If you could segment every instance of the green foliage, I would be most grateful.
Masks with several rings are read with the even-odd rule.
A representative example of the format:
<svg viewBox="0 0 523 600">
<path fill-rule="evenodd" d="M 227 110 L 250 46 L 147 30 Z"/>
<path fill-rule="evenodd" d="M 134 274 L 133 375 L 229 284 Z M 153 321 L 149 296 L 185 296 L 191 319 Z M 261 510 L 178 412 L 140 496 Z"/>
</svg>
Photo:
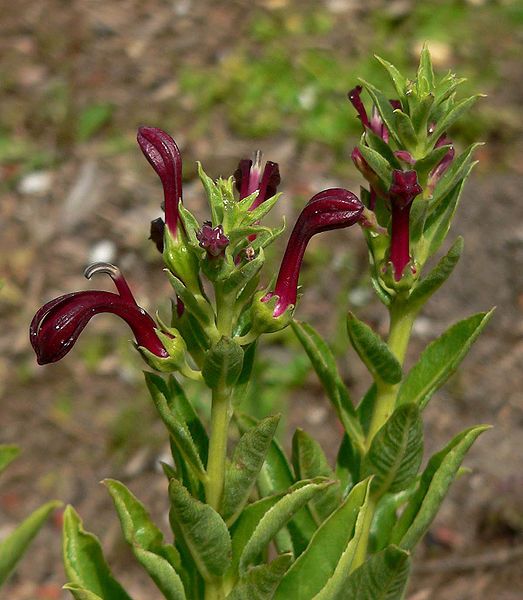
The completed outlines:
<svg viewBox="0 0 523 600">
<path fill-rule="evenodd" d="M 238 517 L 248 499 L 264 461 L 275 433 L 279 420 L 279 415 L 262 420 L 243 434 L 234 451 L 231 463 L 228 467 L 225 479 L 221 510 L 222 516 L 229 525 Z"/>
<path fill-rule="evenodd" d="M 120 482 L 113 480 L 105 480 L 104 483 L 108 489 L 114 502 L 126 541 L 130 546 L 138 562 L 144 567 L 163 594 L 169 600 L 183 600 L 185 596 L 183 584 L 176 570 L 181 568 L 181 558 L 175 547 L 164 543 L 162 533 L 151 520 L 146 510 L 133 494 Z"/>
<path fill-rule="evenodd" d="M 358 319 L 350 312 L 347 318 L 347 327 L 350 340 L 354 348 L 373 376 L 375 380 L 380 380 L 386 383 L 395 384 L 400 382 L 402 377 L 402 368 L 396 357 L 392 353 L 385 342 L 367 325 Z"/>
<path fill-rule="evenodd" d="M 432 396 L 445 382 L 456 369 L 467 353 L 470 348 L 490 319 L 494 312 L 479 313 L 454 325 L 426 348 L 417 363 L 406 376 L 401 385 L 398 394 L 398 404 L 417 404 L 420 409 L 424 408 Z"/>
<path fill-rule="evenodd" d="M 116 600 L 131 600 L 131 598 L 114 578 L 103 556 L 103 552 L 98 539 L 92 534 L 85 531 L 79 517 L 72 507 L 68 505 L 64 514 L 63 537 L 63 553 L 65 572 L 73 587 L 75 597 L 87 600 L 94 600 L 92 594 L 102 599 L 109 598 Z"/>
<path fill-rule="evenodd" d="M 385 492 L 394 493 L 403 490 L 411 484 L 417 473 L 423 456 L 423 425 L 418 407 L 413 402 L 397 408 L 373 439 L 368 453 L 363 461 L 361 469 L 363 477 L 374 475 L 371 488 L 374 496 L 381 497 Z"/>
<path fill-rule="evenodd" d="M 172 479 L 169 485 L 169 493 L 171 501 L 170 518 L 171 525 L 176 535 L 183 539 L 200 574 L 208 581 L 225 573 L 231 561 L 231 539 L 226 524 L 217 512 L 209 506 L 192 497 L 186 489 L 176 479 Z"/>
<path fill-rule="evenodd" d="M 274 600 L 286 600 L 294 595 L 301 600 L 309 600 L 317 594 L 331 577 L 342 555 L 345 551 L 352 538 L 357 517 L 365 501 L 369 484 L 367 480 L 356 485 L 336 510 L 327 518 L 316 532 L 307 548 L 293 564 L 283 578 L 277 589 Z"/>
<path fill-rule="evenodd" d="M 56 501 L 52 501 L 45 504 L 36 510 L 29 516 L 12 532 L 0 542 L 0 586 L 12 572 L 19 561 L 27 550 L 30 543 L 44 524 L 52 512 L 62 504 Z"/>
<path fill-rule="evenodd" d="M 455 478 L 465 454 L 480 434 L 489 428 L 489 426 L 477 426 L 469 429 L 456 436 L 449 445 L 431 458 L 423 473 L 418 487 L 392 531 L 391 541 L 408 550 L 412 549 L 425 533 L 435 516 L 451 484 Z"/>
</svg>

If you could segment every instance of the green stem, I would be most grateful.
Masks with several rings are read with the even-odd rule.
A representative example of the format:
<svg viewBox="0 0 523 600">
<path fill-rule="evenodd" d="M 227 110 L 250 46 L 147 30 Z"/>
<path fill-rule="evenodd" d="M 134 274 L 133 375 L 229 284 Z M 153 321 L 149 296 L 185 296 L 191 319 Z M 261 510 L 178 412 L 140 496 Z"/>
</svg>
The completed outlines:
<svg viewBox="0 0 523 600">
<path fill-rule="evenodd" d="M 225 476 L 229 425 L 232 412 L 230 398 L 230 390 L 226 388 L 217 388 L 212 390 L 211 429 L 209 444 L 207 471 L 208 478 L 205 488 L 207 504 L 219 512 L 223 493 Z M 224 582 L 221 577 L 211 581 L 207 581 L 205 587 L 205 600 L 225 600 Z"/>
<path fill-rule="evenodd" d="M 207 470 L 208 481 L 206 485 L 206 500 L 208 504 L 216 510 L 218 510 L 220 505 L 224 484 L 227 450 L 228 432 L 231 415 L 230 398 L 230 389 L 217 388 L 212 390 L 211 429 L 211 433 L 209 443 Z"/>
<path fill-rule="evenodd" d="M 404 303 L 401 302 L 393 304 L 390 308 L 390 324 L 388 342 L 388 346 L 401 365 L 403 364 L 410 337 L 415 316 L 415 313 L 408 310 Z M 386 422 L 394 410 L 399 386 L 399 384 L 388 384 L 379 380 L 377 383 L 377 396 L 366 442 L 367 449 L 370 448 L 372 440 L 377 432 Z"/>
</svg>

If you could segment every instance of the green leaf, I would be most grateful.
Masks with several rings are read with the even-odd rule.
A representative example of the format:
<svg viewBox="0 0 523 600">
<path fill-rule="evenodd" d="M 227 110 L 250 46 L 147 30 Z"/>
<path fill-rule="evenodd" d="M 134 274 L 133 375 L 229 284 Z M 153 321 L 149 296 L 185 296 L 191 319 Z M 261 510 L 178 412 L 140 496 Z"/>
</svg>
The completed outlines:
<svg viewBox="0 0 523 600">
<path fill-rule="evenodd" d="M 293 564 L 281 581 L 274 596 L 274 600 L 287 600 L 294 597 L 303 600 L 309 600 L 322 589 L 325 584 L 332 576 L 341 556 L 351 540 L 357 517 L 367 495 L 369 480 L 357 484 L 339 507 L 320 527 L 314 535 L 308 547 Z"/>
<path fill-rule="evenodd" d="M 45 504 L 36 510 L 29 516 L 12 532 L 0 542 L 0 585 L 4 582 L 14 569 L 16 565 L 22 557 L 31 542 L 46 521 L 52 511 L 61 506 L 61 502 L 52 501 Z M 9 458 L 12 460 L 18 452 L 14 447 L 8 447 L 16 450 L 16 452 L 3 452 L 2 460 L 6 465 Z M 2 450 L 6 449 L 5 445 Z"/>
<path fill-rule="evenodd" d="M 471 446 L 481 433 L 490 428 L 490 426 L 483 425 L 470 428 L 457 435 L 444 449 L 431 457 L 423 473 L 418 488 L 401 515 L 392 532 L 391 541 L 408 550 L 412 549 L 420 540 L 429 528 L 457 474 L 463 458 Z"/>
<path fill-rule="evenodd" d="M 214 576 L 220 576 L 224 574 L 231 562 L 231 539 L 226 524 L 218 513 L 210 506 L 192 497 L 182 484 L 173 478 L 169 485 L 169 494 L 171 502 L 170 519 L 171 525 L 176 536 L 180 536 L 184 541 L 201 575 L 208 581 Z"/>
<path fill-rule="evenodd" d="M 194 441 L 186 424 L 182 421 L 170 410 L 169 403 L 171 395 L 168 387 L 163 378 L 153 373 L 145 372 L 146 383 L 154 403 L 176 446 L 191 468 L 194 473 L 201 481 L 205 481 L 207 476 Z"/>
<path fill-rule="evenodd" d="M 409 116 L 399 109 L 395 109 L 393 113 L 395 117 L 398 134 L 403 145 L 407 150 L 414 151 L 418 143 L 416 132 Z"/>
<path fill-rule="evenodd" d="M 396 122 L 393 109 L 387 97 L 379 90 L 371 84 L 360 78 L 360 81 L 363 85 L 371 97 L 378 110 L 378 111 L 391 135 L 399 145 L 402 145 L 396 130 Z"/>
<path fill-rule="evenodd" d="M 434 191 L 434 197 L 430 204 L 435 205 L 440 203 L 455 186 L 458 182 L 462 180 L 470 170 L 472 162 L 472 154 L 477 148 L 483 145 L 482 143 L 476 143 L 470 145 L 466 150 L 454 159 L 437 184 Z"/>
<path fill-rule="evenodd" d="M 17 446 L 11 445 L 0 445 L 0 473 L 5 470 L 10 463 L 20 454 L 20 450 Z"/>
<path fill-rule="evenodd" d="M 370 148 L 374 150 L 380 154 L 389 164 L 392 168 L 399 169 L 401 168 L 401 165 L 390 146 L 379 136 L 375 134 L 368 128 L 365 132 L 365 136 L 364 138 Z"/>
<path fill-rule="evenodd" d="M 441 161 L 452 147 L 452 145 L 448 144 L 433 149 L 431 152 L 421 159 L 416 161 L 414 168 L 418 177 L 418 181 L 424 185 L 425 182 L 429 174 Z M 423 202 L 426 202 L 425 198 Z"/>
<path fill-rule="evenodd" d="M 76 600 L 105 600 L 97 595 L 76 584 L 69 583 L 65 585 L 64 584 L 63 589 L 70 591 L 73 596 Z"/>
<path fill-rule="evenodd" d="M 455 187 L 451 189 L 447 196 L 441 199 L 434 211 L 430 213 L 426 220 L 423 235 L 425 239 L 425 252 L 420 258 L 422 264 L 437 251 L 447 236 L 451 224 L 466 180 L 475 163 L 473 163 L 465 177 L 457 183 Z"/>
<path fill-rule="evenodd" d="M 262 420 L 242 435 L 235 449 L 231 462 L 226 471 L 225 483 L 221 509 L 222 516 L 229 526 L 234 522 L 245 505 L 254 486 L 258 475 L 267 455 L 281 415 L 275 415 Z"/>
<path fill-rule="evenodd" d="M 245 216 L 244 221 L 246 224 L 250 224 L 255 223 L 261 220 L 264 216 L 270 212 L 270 211 L 282 195 L 281 193 L 276 193 L 273 197 L 269 198 L 252 211 L 248 211 Z"/>
<path fill-rule="evenodd" d="M 262 496 L 266 496 L 280 492 L 286 492 L 295 482 L 292 471 L 284 452 L 278 442 L 273 439 L 258 478 L 258 488 Z M 298 556 L 305 548 L 317 527 L 308 507 L 305 507 L 294 516 L 288 528 L 280 529 L 275 539 L 279 553 L 291 552 Z M 256 422 L 253 418 L 246 415 L 237 416 L 237 421 L 241 430 L 245 431 Z"/>
<path fill-rule="evenodd" d="M 175 547 L 164 543 L 163 534 L 153 522 L 144 507 L 130 491 L 121 483 L 115 480 L 105 479 L 104 483 L 109 490 L 117 511 L 126 542 L 130 545 L 134 555 L 140 563 L 144 567 L 167 600 L 185 600 L 185 594 L 184 587 L 176 569 L 181 567 L 181 560 L 178 552 Z"/>
<path fill-rule="evenodd" d="M 191 314 L 204 328 L 210 326 L 214 323 L 214 315 L 210 306 L 203 296 L 199 295 L 200 294 L 195 295 L 188 289 L 180 279 L 167 270 L 165 270 L 170 283 L 177 295 L 182 301 Z"/>
<path fill-rule="evenodd" d="M 409 486 L 415 478 L 421 462 L 423 453 L 423 425 L 418 408 L 413 402 L 397 408 L 391 416 L 374 437 L 370 448 L 362 463 L 362 478 L 373 474 L 372 492 L 375 497 L 380 497 L 386 492 L 394 493 L 402 490 Z"/>
<path fill-rule="evenodd" d="M 240 406 L 242 401 L 247 395 L 249 391 L 249 388 L 252 382 L 251 376 L 256 352 L 257 343 L 253 342 L 247 346 L 243 346 L 244 356 L 242 370 L 238 379 L 233 389 L 231 396 L 231 401 L 236 410 Z"/>
<path fill-rule="evenodd" d="M 201 460 L 203 464 L 207 464 L 208 454 L 209 439 L 205 428 L 194 408 L 188 399 L 181 385 L 177 380 L 174 375 L 170 375 L 168 379 L 168 387 L 170 394 L 167 400 L 168 405 L 172 413 L 185 423 L 194 442 Z"/>
<path fill-rule="evenodd" d="M 197 162 L 198 175 L 202 183 L 207 195 L 209 205 L 211 209 L 213 227 L 222 224 L 224 216 L 223 199 L 221 189 L 204 171 L 201 163 Z"/>
<path fill-rule="evenodd" d="M 358 512 L 354 529 L 354 534 L 346 546 L 339 559 L 332 575 L 317 594 L 313 596 L 314 600 L 331 600 L 348 598 L 345 594 L 348 579 L 351 573 L 355 568 L 354 562 L 356 558 L 359 545 L 367 543 L 367 521 L 371 518 L 370 507 L 370 485 L 366 485 L 365 498 Z"/>
<path fill-rule="evenodd" d="M 324 490 L 333 483 L 322 478 L 301 483 L 303 483 L 302 487 L 292 490 L 282 498 L 271 508 L 266 512 L 259 522 L 250 539 L 243 550 L 239 564 L 239 571 L 242 576 L 246 573 L 249 565 L 255 562 L 257 556 L 265 549 L 267 545 L 279 530 L 292 518 L 294 514 L 316 495 Z"/>
<path fill-rule="evenodd" d="M 374 382 L 367 391 L 357 407 L 357 414 L 365 435 L 368 435 L 369 431 L 375 404 L 377 399 L 377 387 Z"/>
<path fill-rule="evenodd" d="M 346 433 L 344 434 L 338 450 L 336 462 L 336 477 L 340 482 L 342 490 L 342 497 L 344 497 L 354 484 L 359 481 L 360 459 L 360 455 L 353 447 Z"/>
<path fill-rule="evenodd" d="M 358 147 L 363 157 L 370 167 L 378 176 L 382 181 L 384 185 L 384 189 L 388 190 L 390 187 L 392 179 L 392 168 L 388 161 L 380 154 L 375 150 L 370 147 L 360 143 Z"/>
<path fill-rule="evenodd" d="M 334 596 L 329 600 L 342 600 L 350 598 L 350 600 L 402 600 L 408 581 L 410 566 L 410 560 L 409 553 L 394 546 L 389 546 L 384 550 L 371 556 L 357 569 L 351 575 L 348 579 L 346 588 L 342 591 L 341 595 Z"/>
<path fill-rule="evenodd" d="M 240 345 L 230 338 L 222 336 L 219 341 L 210 348 L 205 354 L 202 369 L 202 375 L 207 385 L 213 389 L 233 386 L 236 382 L 241 374 L 244 354 Z"/>
<path fill-rule="evenodd" d="M 282 554 L 268 564 L 261 565 L 250 568 L 247 573 L 239 582 L 227 597 L 227 600 L 272 600 L 274 592 L 279 582 L 293 560 L 291 554 Z"/>
<path fill-rule="evenodd" d="M 411 121 L 417 135 L 422 139 L 426 134 L 429 115 L 434 104 L 435 98 L 433 94 L 429 93 L 423 97 L 417 100 L 417 101 L 413 108 L 411 115 Z"/>
<path fill-rule="evenodd" d="M 375 57 L 387 71 L 393 83 L 397 93 L 400 100 L 402 100 L 405 94 L 407 87 L 407 80 L 394 65 L 380 57 L 375 54 Z"/>
<path fill-rule="evenodd" d="M 102 549 L 99 540 L 92 534 L 84 530 L 82 522 L 78 515 L 70 505 L 64 511 L 63 538 L 63 556 L 66 575 L 72 584 L 104 599 L 119 600 L 131 600 L 131 598 L 114 578 L 104 558 Z M 91 600 L 87 595 L 86 600 Z"/>
<path fill-rule="evenodd" d="M 396 357 L 392 353 L 386 343 L 366 324 L 359 320 L 353 313 L 349 312 L 347 318 L 347 328 L 350 340 L 353 346 L 360 358 L 365 364 L 375 380 L 380 380 L 386 383 L 395 384 L 401 381 L 402 375 L 402 368 Z"/>
<path fill-rule="evenodd" d="M 364 446 L 362 429 L 357 419 L 356 412 L 349 396 L 347 389 L 338 372 L 335 360 L 331 350 L 322 338 L 310 325 L 296 321 L 292 321 L 291 326 L 310 359 L 313 367 L 336 411 L 337 415 L 354 445 L 361 451 Z"/>
<path fill-rule="evenodd" d="M 417 310 L 423 306 L 427 301 L 441 286 L 446 281 L 453 271 L 463 251 L 464 241 L 460 235 L 451 247 L 446 255 L 440 259 L 438 263 L 427 276 L 419 281 L 409 296 L 408 300 L 409 310 Z"/>
<path fill-rule="evenodd" d="M 493 308 L 490 312 L 476 314 L 455 324 L 426 348 L 421 355 L 419 360 L 409 372 L 402 383 L 398 392 L 397 405 L 403 405 L 407 403 L 415 403 L 421 410 L 425 407 L 432 396 L 447 380 L 457 368 L 470 348 L 490 319 L 493 313 Z"/>
<path fill-rule="evenodd" d="M 292 457 L 296 478 L 301 480 L 308 479 L 312 479 L 316 477 L 324 477 L 331 480 L 335 480 L 336 476 L 331 468 L 319 443 L 301 429 L 297 429 L 293 437 L 292 446 Z M 339 482 L 337 482 L 308 504 L 312 514 L 317 524 L 321 524 L 339 505 L 341 501 L 341 491 Z"/>
<path fill-rule="evenodd" d="M 428 47 L 424 45 L 421 52 L 417 75 L 418 93 L 425 94 L 433 91 L 435 87 L 435 80 L 433 68 L 430 53 Z M 426 89 L 420 88 L 420 82 L 426 82 Z"/>
<path fill-rule="evenodd" d="M 427 141 L 427 145 L 429 148 L 433 147 L 436 142 L 443 133 L 448 130 L 451 125 L 461 117 L 464 113 L 470 109 L 477 100 L 484 95 L 478 93 L 477 95 L 467 98 L 459 102 L 446 114 L 438 121 L 433 131 Z"/>
<path fill-rule="evenodd" d="M 239 561 L 241 555 L 245 547 L 261 519 L 269 509 L 273 507 L 283 496 L 287 492 L 280 492 L 280 493 L 265 497 L 247 506 L 234 524 L 231 529 L 232 545 L 232 561 L 229 570 L 233 575 L 233 577 L 237 577 Z"/>
</svg>

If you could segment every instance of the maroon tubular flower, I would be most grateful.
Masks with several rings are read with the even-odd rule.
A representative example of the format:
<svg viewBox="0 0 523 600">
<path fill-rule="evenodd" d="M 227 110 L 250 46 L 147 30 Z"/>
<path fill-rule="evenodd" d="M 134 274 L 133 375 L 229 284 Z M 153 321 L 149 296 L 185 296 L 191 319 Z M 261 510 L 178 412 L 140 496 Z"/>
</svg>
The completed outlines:
<svg viewBox="0 0 523 600">
<path fill-rule="evenodd" d="M 370 129 L 373 133 L 382 138 L 385 142 L 389 142 L 389 132 L 382 119 L 376 106 L 372 106 L 372 112 L 370 120 L 364 105 L 361 99 L 362 87 L 359 85 L 349 91 L 348 96 L 349 100 L 356 110 L 361 121 L 365 129 Z M 401 109 L 401 102 L 398 100 L 389 100 L 393 110 Z"/>
<path fill-rule="evenodd" d="M 364 105 L 361 99 L 362 87 L 363 86 L 359 85 L 348 92 L 348 98 L 356 110 L 362 123 L 365 128 L 371 128 L 368 116 Z"/>
<path fill-rule="evenodd" d="M 296 304 L 298 281 L 301 264 L 308 243 L 312 236 L 321 232 L 351 226 L 360 220 L 364 207 L 360 200 L 351 192 L 340 188 L 332 188 L 321 192 L 314 196 L 306 205 L 299 216 L 291 234 L 283 257 L 274 291 L 267 294 L 261 299 L 264 303 L 274 296 L 279 297 L 272 316 L 277 317 L 283 314 L 289 306 Z"/>
<path fill-rule="evenodd" d="M 393 170 L 392 184 L 389 191 L 391 206 L 391 235 L 390 260 L 393 266 L 395 280 L 399 281 L 407 264 L 410 262 L 410 241 L 409 230 L 410 208 L 415 197 L 422 192 L 422 187 L 418 184 L 416 171 L 409 171 Z"/>
<path fill-rule="evenodd" d="M 225 248 L 229 245 L 230 241 L 228 237 L 224 233 L 222 225 L 219 225 L 213 228 L 211 222 L 205 221 L 200 231 L 196 234 L 200 247 L 204 248 L 210 257 L 217 257 L 224 254 Z"/>
<path fill-rule="evenodd" d="M 253 210 L 265 201 L 276 194 L 277 188 L 281 181 L 278 164 L 267 160 L 263 172 L 261 167 L 262 161 L 262 155 L 261 151 L 256 151 L 254 155 L 254 160 L 244 159 L 240 161 L 237 169 L 234 174 L 236 187 L 240 195 L 240 200 L 245 198 L 257 190 L 259 190 L 258 195 L 251 205 L 249 210 Z"/>
<path fill-rule="evenodd" d="M 140 147 L 146 158 L 160 178 L 164 191 L 165 221 L 173 237 L 176 233 L 179 216 L 178 209 L 178 204 L 182 197 L 182 161 L 180 152 L 174 140 L 167 133 L 160 129 L 151 127 L 140 127 L 138 131 L 137 140 Z"/>
<path fill-rule="evenodd" d="M 117 267 L 106 263 L 97 263 L 86 268 L 85 275 L 88 279 L 95 273 L 106 273 L 113 279 L 118 293 L 102 291 L 83 291 L 66 294 L 49 302 L 37 311 L 30 325 L 30 340 L 37 357 L 38 364 L 42 365 L 58 361 L 68 353 L 91 318 L 97 314 L 106 312 L 115 314 L 124 319 L 133 331 L 137 344 L 146 348 L 157 356 L 164 357 L 169 356 L 155 333 L 155 322 L 143 309 L 138 306 L 126 281 Z"/>
</svg>

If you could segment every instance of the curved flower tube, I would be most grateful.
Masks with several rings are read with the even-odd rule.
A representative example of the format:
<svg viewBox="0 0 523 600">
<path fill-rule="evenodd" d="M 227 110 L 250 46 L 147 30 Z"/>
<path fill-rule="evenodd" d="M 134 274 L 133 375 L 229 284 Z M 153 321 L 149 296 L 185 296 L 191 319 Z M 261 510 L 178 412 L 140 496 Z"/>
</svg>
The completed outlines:
<svg viewBox="0 0 523 600">
<path fill-rule="evenodd" d="M 86 269 L 85 275 L 89 280 L 93 274 L 100 273 L 108 274 L 114 282 L 118 293 L 94 290 L 69 293 L 52 300 L 39 309 L 33 318 L 30 327 L 30 340 L 37 357 L 38 364 L 42 365 L 58 361 L 71 350 L 83 330 L 92 317 L 100 313 L 113 313 L 125 320 L 132 330 L 137 343 L 159 357 L 167 357 L 168 354 L 155 332 L 156 324 L 147 312 L 138 306 L 126 281 L 117 267 L 107 263 L 96 263 Z"/>
<path fill-rule="evenodd" d="M 389 140 L 389 132 L 382 119 L 378 111 L 376 106 L 373 105 L 371 118 L 369 119 L 368 115 L 362 100 L 361 101 L 362 86 L 358 85 L 348 92 L 348 99 L 356 110 L 361 121 L 365 129 L 369 129 L 376 135 L 383 139 L 387 143 Z M 393 99 L 389 101 L 394 110 L 401 109 L 401 104 L 399 100 Z"/>
<path fill-rule="evenodd" d="M 158 128 L 141 126 L 138 131 L 137 141 L 144 155 L 159 177 L 162 183 L 164 194 L 165 223 L 172 235 L 176 235 L 179 217 L 178 205 L 182 198 L 182 161 L 180 152 L 173 138 L 164 131 Z M 152 238 L 156 243 L 156 238 Z"/>
<path fill-rule="evenodd" d="M 306 204 L 298 218 L 291 234 L 283 257 L 274 291 L 265 295 L 261 301 L 266 302 L 275 296 L 279 297 L 273 312 L 274 318 L 282 315 L 290 305 L 296 305 L 298 282 L 300 269 L 306 248 L 309 241 L 313 236 L 321 232 L 350 226 L 360 221 L 364 206 L 354 193 L 340 188 L 331 188 L 317 194 Z"/>
<path fill-rule="evenodd" d="M 281 181 L 278 164 L 270 161 L 267 161 L 262 172 L 262 152 L 258 150 L 254 155 L 254 160 L 246 159 L 242 159 L 239 163 L 238 167 L 234 174 L 236 187 L 240 195 L 240 200 L 246 198 L 257 190 L 259 190 L 258 195 L 249 208 L 252 211 L 265 201 L 276 194 L 277 188 Z"/>
</svg>

